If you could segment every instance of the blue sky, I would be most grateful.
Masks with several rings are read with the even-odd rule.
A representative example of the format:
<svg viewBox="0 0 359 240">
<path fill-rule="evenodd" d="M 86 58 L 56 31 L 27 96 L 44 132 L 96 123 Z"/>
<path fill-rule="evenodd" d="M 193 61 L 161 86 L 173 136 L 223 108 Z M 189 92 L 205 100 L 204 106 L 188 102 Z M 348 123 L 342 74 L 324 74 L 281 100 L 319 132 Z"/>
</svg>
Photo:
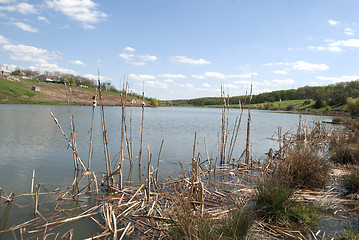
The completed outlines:
<svg viewBox="0 0 359 240">
<path fill-rule="evenodd" d="M 220 96 L 220 86 L 224 84 L 226 93 L 232 96 L 245 94 L 252 81 L 254 93 L 308 86 L 318 86 L 359 79 L 359 0 L 182 0 L 11 0 L 0 0 L 0 65 L 7 66 L 11 71 L 17 67 L 43 71 L 58 71 L 96 79 L 98 68 L 103 81 L 107 81 L 119 88 L 122 82 L 127 78 L 134 91 L 140 93 L 144 87 L 146 96 L 162 99 L 183 99 L 208 96 Z"/>
</svg>

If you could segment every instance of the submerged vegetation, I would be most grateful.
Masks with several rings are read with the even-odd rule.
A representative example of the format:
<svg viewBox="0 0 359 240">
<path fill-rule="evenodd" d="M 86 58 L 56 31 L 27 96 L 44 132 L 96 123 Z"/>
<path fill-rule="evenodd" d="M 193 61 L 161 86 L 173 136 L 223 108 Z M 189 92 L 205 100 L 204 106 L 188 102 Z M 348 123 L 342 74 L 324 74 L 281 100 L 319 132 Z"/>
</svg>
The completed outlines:
<svg viewBox="0 0 359 240">
<path fill-rule="evenodd" d="M 153 159 L 149 146 L 143 148 L 144 105 L 142 105 L 141 140 L 138 160 L 134 155 L 132 133 L 132 115 L 128 113 L 124 103 L 128 90 L 127 83 L 122 91 L 121 139 L 119 141 L 120 150 L 117 159 L 110 159 L 104 104 L 101 86 L 93 101 L 92 114 L 98 105 L 100 109 L 105 172 L 99 173 L 91 171 L 92 127 L 90 140 L 89 157 L 87 163 L 80 159 L 76 143 L 76 129 L 73 119 L 71 91 L 67 90 L 71 134 L 66 134 L 55 116 L 51 113 L 56 125 L 64 136 L 73 155 L 74 165 L 74 179 L 68 189 L 50 192 L 40 184 L 36 184 L 34 171 L 29 194 L 15 196 L 0 189 L 3 214 L 1 218 L 0 237 L 39 238 L 71 239 L 76 238 L 78 229 L 73 227 L 72 223 L 88 222 L 97 227 L 90 234 L 91 239 L 122 239 L 126 238 L 159 239 L 303 239 L 325 239 L 327 233 L 318 228 L 319 213 L 331 211 L 332 218 L 341 207 L 331 202 L 353 201 L 357 204 L 356 200 L 345 199 L 345 195 L 339 195 L 331 169 L 340 168 L 344 164 L 358 164 L 358 142 L 357 125 L 348 122 L 346 127 L 330 130 L 322 123 L 317 122 L 309 125 L 299 120 L 297 131 L 284 133 L 278 128 L 277 136 L 272 139 L 278 143 L 278 149 L 270 149 L 267 158 L 259 160 L 250 155 L 250 134 L 251 120 L 250 109 L 252 96 L 248 97 L 249 109 L 246 128 L 245 148 L 240 158 L 233 157 L 233 150 L 239 140 L 237 134 L 242 122 L 243 103 L 233 128 L 229 127 L 227 98 L 221 90 L 222 112 L 221 118 L 222 126 L 218 144 L 218 155 L 212 159 L 207 152 L 203 154 L 197 152 L 197 137 L 195 132 L 191 165 L 188 169 L 180 163 L 181 170 L 174 176 L 161 182 L 158 178 L 163 141 L 160 146 L 158 159 Z M 33 211 L 32 219 L 8 227 L 6 221 L 12 205 L 25 196 L 31 196 Z M 358 184 L 357 173 L 345 175 L 342 184 L 346 187 L 348 192 L 356 193 Z M 135 184 L 132 179 L 132 167 L 137 163 L 146 172 L 138 175 L 145 177 Z M 124 161 L 129 161 L 131 167 L 128 180 L 124 179 Z M 344 150 L 342 145 L 351 146 L 350 150 Z M 357 236 L 356 230 L 351 230 L 351 236 Z M 43 202 L 45 193 L 50 202 Z M 340 235 L 330 236 L 339 239 Z M 97 85 L 102 86 L 100 80 Z"/>
</svg>

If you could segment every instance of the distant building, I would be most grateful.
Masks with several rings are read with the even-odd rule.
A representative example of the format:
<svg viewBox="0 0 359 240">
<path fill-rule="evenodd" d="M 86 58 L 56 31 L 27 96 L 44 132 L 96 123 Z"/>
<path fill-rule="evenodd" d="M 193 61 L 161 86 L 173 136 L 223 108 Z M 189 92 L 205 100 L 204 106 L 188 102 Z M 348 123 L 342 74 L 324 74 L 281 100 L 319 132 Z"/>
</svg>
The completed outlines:
<svg viewBox="0 0 359 240">
<path fill-rule="evenodd" d="M 1 67 L 0 70 L 1 76 L 9 76 L 10 75 L 10 71 L 9 73 L 4 67 Z"/>
<path fill-rule="evenodd" d="M 57 79 L 54 77 L 52 77 L 48 75 L 40 75 L 39 78 L 40 81 L 47 82 L 57 82 Z"/>
</svg>

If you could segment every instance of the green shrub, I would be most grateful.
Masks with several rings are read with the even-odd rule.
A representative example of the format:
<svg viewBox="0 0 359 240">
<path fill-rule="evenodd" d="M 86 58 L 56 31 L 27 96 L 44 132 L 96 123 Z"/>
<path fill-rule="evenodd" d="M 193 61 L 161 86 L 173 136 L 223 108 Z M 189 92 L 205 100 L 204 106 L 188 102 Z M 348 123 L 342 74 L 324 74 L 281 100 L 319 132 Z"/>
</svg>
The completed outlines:
<svg viewBox="0 0 359 240">
<path fill-rule="evenodd" d="M 270 222 L 274 221 L 277 222 L 281 220 L 287 216 L 288 210 L 291 204 L 290 198 L 293 192 L 289 186 L 284 182 L 274 177 L 268 177 L 259 181 L 255 188 L 255 195 L 254 199 L 255 205 L 255 209 L 259 217 L 263 218 L 265 221 Z"/>
<path fill-rule="evenodd" d="M 352 116 L 359 116 L 359 98 L 353 99 L 354 98 L 349 98 L 348 101 L 348 106 L 347 104 L 348 109 L 350 112 Z"/>
<path fill-rule="evenodd" d="M 301 224 L 317 224 L 318 220 L 318 215 L 317 210 L 313 207 L 302 205 L 298 205 L 296 206 L 291 208 L 290 211 L 290 219 L 294 222 Z"/>
<path fill-rule="evenodd" d="M 343 231 L 343 233 L 340 237 L 339 239 L 342 240 L 358 240 L 359 238 L 359 228 L 358 226 L 354 227 L 350 225 Z"/>
<path fill-rule="evenodd" d="M 230 239 L 240 240 L 245 238 L 248 234 L 250 230 L 252 222 L 252 218 L 251 216 L 245 209 L 241 208 L 241 209 L 231 212 L 226 220 L 226 223 L 224 224 L 223 235 L 224 237 L 228 237 Z"/>
<path fill-rule="evenodd" d="M 286 110 L 289 111 L 294 110 L 294 105 L 292 104 L 288 105 L 287 104 Z"/>
</svg>

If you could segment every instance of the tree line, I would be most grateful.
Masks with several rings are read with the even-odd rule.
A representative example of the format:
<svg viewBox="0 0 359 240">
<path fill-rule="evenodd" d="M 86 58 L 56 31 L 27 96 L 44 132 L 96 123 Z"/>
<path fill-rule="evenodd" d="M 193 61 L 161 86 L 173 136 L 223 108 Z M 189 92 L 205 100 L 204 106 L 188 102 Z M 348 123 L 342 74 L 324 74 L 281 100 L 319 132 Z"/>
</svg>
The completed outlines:
<svg viewBox="0 0 359 240">
<path fill-rule="evenodd" d="M 268 103 L 279 101 L 291 100 L 312 99 L 316 101 L 314 108 L 321 108 L 327 106 L 338 106 L 346 104 L 349 98 L 359 98 L 359 80 L 348 82 L 342 82 L 325 86 L 318 86 L 314 87 L 306 86 L 296 89 L 274 91 L 253 95 L 252 100 L 252 104 Z M 187 100 L 180 100 L 174 101 L 174 105 L 185 105 L 185 104 L 197 106 L 222 105 L 223 100 L 219 97 L 206 97 L 202 98 L 198 98 Z M 237 105 L 240 103 L 249 103 L 249 96 L 234 96 L 229 98 L 229 105 Z"/>
</svg>

